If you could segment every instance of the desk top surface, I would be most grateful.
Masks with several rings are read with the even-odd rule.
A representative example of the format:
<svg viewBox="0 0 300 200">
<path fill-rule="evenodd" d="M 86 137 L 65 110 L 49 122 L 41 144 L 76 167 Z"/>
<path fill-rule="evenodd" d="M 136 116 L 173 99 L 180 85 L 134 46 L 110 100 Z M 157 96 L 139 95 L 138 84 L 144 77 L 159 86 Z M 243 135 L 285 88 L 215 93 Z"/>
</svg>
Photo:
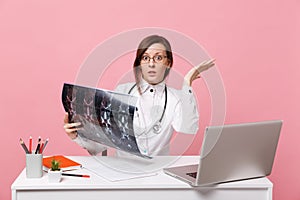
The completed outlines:
<svg viewBox="0 0 300 200">
<path fill-rule="evenodd" d="M 152 188 L 161 189 L 190 189 L 194 189 L 190 185 L 166 174 L 162 170 L 162 168 L 170 165 L 175 166 L 190 164 L 197 164 L 199 161 L 199 156 L 194 156 L 174 157 L 168 156 L 159 158 L 159 162 L 164 163 L 151 172 L 151 175 L 144 177 L 134 178 L 118 181 L 110 181 L 101 176 L 101 172 L 95 173 L 86 168 L 85 164 L 92 160 L 95 160 L 95 157 L 81 156 L 67 156 L 70 158 L 83 164 L 83 168 L 68 173 L 81 174 L 86 174 L 90 175 L 90 178 L 73 177 L 65 176 L 64 175 L 60 183 L 49 183 L 47 173 L 44 173 L 42 178 L 26 178 L 26 170 L 24 169 L 13 183 L 11 187 L 12 190 L 26 190 L 30 189 L 34 190 L 36 189 L 40 190 L 43 189 L 47 190 L 54 189 L 140 189 L 148 189 Z M 255 179 L 219 184 L 205 188 L 210 188 L 214 189 L 219 188 L 269 188 L 273 186 L 267 177 Z M 102 165 L 100 161 L 115 160 L 120 158 L 112 157 L 97 157 L 97 164 Z M 165 161 L 167 162 L 160 162 Z"/>
</svg>

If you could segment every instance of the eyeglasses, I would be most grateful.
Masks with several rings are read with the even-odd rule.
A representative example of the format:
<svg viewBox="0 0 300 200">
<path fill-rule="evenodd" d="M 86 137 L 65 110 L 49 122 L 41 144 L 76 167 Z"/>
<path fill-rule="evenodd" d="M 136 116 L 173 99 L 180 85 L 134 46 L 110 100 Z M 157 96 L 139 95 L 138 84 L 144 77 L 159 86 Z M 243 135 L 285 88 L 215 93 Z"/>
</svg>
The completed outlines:
<svg viewBox="0 0 300 200">
<path fill-rule="evenodd" d="M 151 57 L 147 55 L 143 55 L 141 58 L 141 63 L 143 64 L 150 63 L 151 59 L 153 59 L 153 62 L 158 63 L 162 63 L 167 56 L 160 55 L 156 55 L 152 57 Z"/>
</svg>

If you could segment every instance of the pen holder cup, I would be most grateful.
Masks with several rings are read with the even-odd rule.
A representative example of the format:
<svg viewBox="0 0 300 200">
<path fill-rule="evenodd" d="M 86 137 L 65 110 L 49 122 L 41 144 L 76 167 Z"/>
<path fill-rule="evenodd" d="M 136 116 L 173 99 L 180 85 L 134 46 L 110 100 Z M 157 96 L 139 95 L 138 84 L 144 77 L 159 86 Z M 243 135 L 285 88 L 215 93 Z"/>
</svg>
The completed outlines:
<svg viewBox="0 0 300 200">
<path fill-rule="evenodd" d="M 43 155 L 41 154 L 26 154 L 26 177 L 29 178 L 41 178 L 43 174 L 42 167 L 42 163 Z"/>
</svg>

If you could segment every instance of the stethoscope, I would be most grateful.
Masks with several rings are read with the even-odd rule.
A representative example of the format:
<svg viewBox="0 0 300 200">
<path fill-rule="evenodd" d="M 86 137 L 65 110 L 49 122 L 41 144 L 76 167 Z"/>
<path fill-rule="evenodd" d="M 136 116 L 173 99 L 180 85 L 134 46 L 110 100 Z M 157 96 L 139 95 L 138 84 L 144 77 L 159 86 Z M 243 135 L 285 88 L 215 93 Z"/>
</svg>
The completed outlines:
<svg viewBox="0 0 300 200">
<path fill-rule="evenodd" d="M 161 131 L 162 126 L 161 125 L 162 120 L 164 116 L 167 104 L 167 86 L 165 85 L 164 91 L 165 95 L 165 99 L 163 111 L 161 116 L 158 122 L 156 122 L 152 128 L 154 133 L 157 134 L 159 134 Z M 135 84 L 134 84 L 129 91 L 128 94 L 130 94 L 135 86 L 137 85 Z"/>
</svg>

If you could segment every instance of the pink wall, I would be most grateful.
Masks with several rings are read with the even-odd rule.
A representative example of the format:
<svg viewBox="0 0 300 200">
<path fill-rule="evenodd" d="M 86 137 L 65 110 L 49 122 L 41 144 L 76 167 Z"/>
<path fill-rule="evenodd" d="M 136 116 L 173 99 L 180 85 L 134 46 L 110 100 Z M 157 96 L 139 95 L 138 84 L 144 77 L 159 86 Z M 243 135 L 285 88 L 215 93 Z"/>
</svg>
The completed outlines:
<svg viewBox="0 0 300 200">
<path fill-rule="evenodd" d="M 63 82 L 73 82 L 81 64 L 94 47 L 111 36 L 134 28 L 151 27 L 158 27 L 176 30 L 192 38 L 206 49 L 211 56 L 215 58 L 225 86 L 227 95 L 227 104 L 226 123 L 232 123 L 273 119 L 284 119 L 284 124 L 272 175 L 268 177 L 274 182 L 274 199 L 299 199 L 300 165 L 299 157 L 300 149 L 299 131 L 300 91 L 297 86 L 300 82 L 300 57 L 295 55 L 300 53 L 300 2 L 296 0 L 282 1 L 263 0 L 259 1 L 241 1 L 237 0 L 221 1 L 171 1 L 152 1 L 146 4 L 139 1 L 88 1 L 84 3 L 70 1 L 1 0 L 0 5 L 0 77 L 1 84 L 0 117 L 2 137 L 0 144 L 3 154 L 0 164 L 0 199 L 10 199 L 10 186 L 25 165 L 25 155 L 18 143 L 20 137 L 27 139 L 31 134 L 35 139 L 39 136 L 51 138 L 45 154 L 87 155 L 87 153 L 68 139 L 62 130 L 63 110 L 60 99 L 61 89 Z M 209 111 L 204 107 L 209 98 L 203 81 L 198 81 L 195 86 L 198 90 L 198 97 L 203 108 L 201 128 L 195 142 L 187 153 L 193 154 L 198 153 L 204 127 L 209 121 Z M 125 61 L 126 65 L 130 65 L 131 61 Z"/>
</svg>

